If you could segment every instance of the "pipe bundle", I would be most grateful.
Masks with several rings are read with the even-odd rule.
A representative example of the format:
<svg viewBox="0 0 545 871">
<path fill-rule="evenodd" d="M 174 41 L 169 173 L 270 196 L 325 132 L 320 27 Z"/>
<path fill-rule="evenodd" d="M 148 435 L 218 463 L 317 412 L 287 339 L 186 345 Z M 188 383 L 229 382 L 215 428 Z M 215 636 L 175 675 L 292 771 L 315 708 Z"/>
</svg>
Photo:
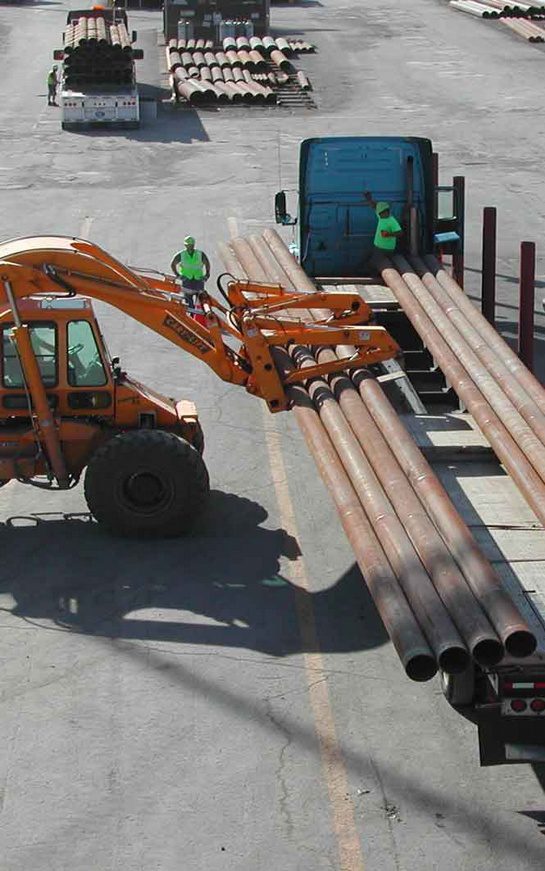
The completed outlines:
<svg viewBox="0 0 545 871">
<path fill-rule="evenodd" d="M 376 380 L 365 369 L 355 373 L 330 376 L 289 389 L 293 412 L 332 497 L 367 584 L 392 641 L 409 677 L 415 680 L 431 679 L 438 666 L 450 674 L 466 670 L 472 658 L 481 665 L 495 665 L 506 651 L 520 657 L 531 655 L 537 641 L 503 588 L 492 567 L 480 551 L 435 474 L 400 421 Z M 261 235 L 235 239 L 219 249 L 228 272 L 257 281 L 280 282 L 285 288 L 314 291 L 314 286 L 273 229 Z M 346 356 L 352 348 L 322 348 L 314 358 L 307 347 L 294 347 L 277 355 L 276 362 L 280 372 Z M 313 311 L 308 316 L 322 317 L 327 313 Z"/>
<path fill-rule="evenodd" d="M 224 52 L 179 50 L 178 46 L 167 47 L 167 64 L 171 77 L 174 92 L 180 97 L 195 105 L 213 102 L 228 103 L 276 103 L 276 95 L 264 72 L 256 72 L 266 69 L 267 65 L 257 50 Z M 259 75 L 259 81 L 253 77 Z"/>
<path fill-rule="evenodd" d="M 103 83 L 122 84 L 132 84 L 134 75 L 133 50 L 127 29 L 123 21 L 109 26 L 103 17 L 83 16 L 69 23 L 64 34 L 64 71 L 66 86 L 71 87 L 89 86 Z"/>
<path fill-rule="evenodd" d="M 530 20 L 524 20 L 538 16 L 542 16 L 545 12 L 545 7 L 515 6 L 505 6 L 502 0 L 450 0 L 449 5 L 453 8 L 483 19 L 498 19 L 511 30 L 532 43 L 538 43 L 545 42 L 545 31 Z"/>
<path fill-rule="evenodd" d="M 455 282 L 433 257 L 413 258 L 411 264 L 398 254 L 390 262 L 383 258 L 376 260 L 384 281 L 392 290 L 411 322 L 438 363 L 452 387 L 460 397 L 491 445 L 499 459 L 542 524 L 545 524 L 545 390 L 496 331 L 475 308 Z"/>
<path fill-rule="evenodd" d="M 485 18 L 531 18 L 545 14 L 545 6 L 532 6 L 528 4 L 503 2 L 505 0 L 451 0 L 450 5 L 463 11 L 467 11 Z M 475 7 L 474 12 L 463 7 Z"/>
</svg>

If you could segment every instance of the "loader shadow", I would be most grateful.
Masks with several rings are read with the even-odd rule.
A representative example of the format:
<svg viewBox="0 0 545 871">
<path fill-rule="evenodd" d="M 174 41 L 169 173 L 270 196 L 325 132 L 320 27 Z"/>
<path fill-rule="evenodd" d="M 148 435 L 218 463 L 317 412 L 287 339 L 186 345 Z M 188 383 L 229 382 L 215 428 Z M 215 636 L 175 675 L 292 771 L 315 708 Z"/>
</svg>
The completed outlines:
<svg viewBox="0 0 545 871">
<path fill-rule="evenodd" d="M 234 495 L 213 491 L 210 511 L 200 530 L 183 539 L 160 541 L 130 541 L 107 536 L 87 515 L 12 517 L 0 531 L 3 553 L 7 554 L 0 591 L 10 593 L 16 602 L 11 613 L 25 619 L 46 619 L 66 629 L 102 637 L 246 648 L 282 658 L 301 651 L 300 630 L 297 615 L 311 600 L 322 651 L 334 652 L 364 650 L 382 645 L 389 640 L 357 567 L 352 568 L 328 589 L 310 593 L 296 587 L 280 573 L 280 559 L 297 560 L 299 553 L 297 542 L 282 529 L 271 530 L 260 526 L 268 515 L 259 504 Z"/>
</svg>

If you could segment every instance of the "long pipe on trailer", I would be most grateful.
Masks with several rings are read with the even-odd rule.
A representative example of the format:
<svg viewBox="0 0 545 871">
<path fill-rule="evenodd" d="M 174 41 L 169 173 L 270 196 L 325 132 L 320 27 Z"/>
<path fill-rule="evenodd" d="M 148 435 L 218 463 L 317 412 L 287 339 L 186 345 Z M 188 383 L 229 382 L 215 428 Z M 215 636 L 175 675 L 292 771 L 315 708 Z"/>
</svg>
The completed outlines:
<svg viewBox="0 0 545 871">
<path fill-rule="evenodd" d="M 455 299 L 441 286 L 435 277 L 426 267 L 423 261 L 418 258 L 412 258 L 412 264 L 419 273 L 422 282 L 444 314 L 459 333 L 462 339 L 476 356 L 479 363 L 492 377 L 516 410 L 536 435 L 542 446 L 545 446 L 545 415 L 526 392 L 506 366 L 501 356 L 491 349 L 481 334 L 474 326 L 474 322 L 483 318 L 475 308 L 471 319 L 458 305 L 458 300 L 464 295 L 460 290 Z M 530 317 L 530 328 L 524 329 L 525 347 L 533 340 L 533 307 L 534 303 L 533 282 L 529 282 L 525 315 Z M 459 355 L 461 361 L 476 382 L 480 366 L 471 365 L 471 357 L 467 357 L 468 363 Z M 531 460 L 541 476 L 545 478 L 545 451 L 541 451 L 541 464 L 537 453 L 537 463 Z M 493 394 L 482 389 L 496 411 L 499 411 Z M 525 323 L 521 308 L 521 323 Z M 447 336 L 447 340 L 454 350 L 453 344 Z M 528 453 L 530 459 L 535 455 Z"/>
<path fill-rule="evenodd" d="M 320 416 L 355 489 L 361 504 L 374 527 L 381 529 L 381 539 L 387 556 L 443 670 L 454 673 L 465 670 L 468 663 L 467 651 L 455 626 L 399 519 L 366 459 L 361 445 L 356 438 L 343 412 L 327 384 L 320 380 L 313 380 L 306 389 L 318 408 Z M 279 262 L 279 266 L 288 277 L 292 286 L 302 290 L 315 290 L 307 275 L 297 275 L 298 266 L 274 230 L 264 232 L 264 238 L 276 247 L 270 250 Z M 502 652 L 502 646 L 483 617 L 486 629 L 481 637 L 471 636 L 472 649 L 482 653 L 483 660 L 490 656 L 489 663 L 497 662 Z M 240 245 L 241 239 L 236 239 L 231 243 L 248 275 L 260 281 L 266 273 L 261 264 L 255 269 L 255 255 L 250 261 L 244 260 L 248 250 Z M 306 348 L 291 348 L 291 356 L 302 366 L 313 364 Z M 320 310 L 310 312 L 319 318 L 325 313 Z M 480 608 L 475 601 L 475 611 L 479 614 Z"/>
<path fill-rule="evenodd" d="M 288 393 L 294 414 L 321 476 L 334 502 L 346 535 L 351 545 L 376 607 L 408 676 L 415 681 L 425 681 L 431 679 L 437 671 L 436 660 L 409 605 L 379 541 L 366 516 L 336 451 L 307 392 L 302 385 L 289 387 Z M 250 260 L 250 270 L 246 270 L 231 247 L 222 243 L 219 247 L 220 255 L 228 271 L 234 276 L 259 280 L 251 270 L 256 265 L 256 261 Z M 289 370 L 293 365 L 286 353 L 277 351 L 285 368 Z M 246 253 L 243 246 L 237 245 L 238 249 Z"/>
<path fill-rule="evenodd" d="M 476 543 L 468 527 L 456 509 L 440 481 L 422 452 L 410 436 L 376 380 L 366 369 L 352 373 L 352 380 L 358 389 L 366 407 L 413 488 L 463 572 L 468 583 L 487 614 L 509 654 L 518 657 L 528 656 L 536 649 L 536 639 L 511 599 L 504 589 L 497 574 Z M 347 349 L 341 348 L 342 354 Z"/>
<path fill-rule="evenodd" d="M 390 287 L 413 325 L 435 358 L 451 384 L 463 401 L 515 482 L 540 520 L 545 524 L 545 485 L 500 418 L 493 410 L 443 337 L 426 311 L 425 306 L 418 301 L 413 291 L 399 273 L 383 255 L 377 255 L 376 262 L 386 285 Z"/>
<path fill-rule="evenodd" d="M 379 435 L 383 436 L 428 513 L 456 558 L 473 593 L 483 607 L 509 653 L 516 656 L 526 656 L 532 654 L 536 644 L 535 638 L 508 595 L 504 591 L 496 574 L 477 546 L 468 528 L 456 510 L 444 489 L 412 438 L 406 431 L 376 380 L 365 369 L 351 375 L 359 390 L 364 405 L 378 424 Z M 276 259 L 293 287 L 309 291 L 315 290 L 313 283 L 292 256 L 275 230 L 266 230 L 262 235 L 274 251 Z M 365 437 L 359 441 L 367 451 L 374 442 L 374 437 Z M 342 346 L 338 349 L 340 356 L 348 356 L 350 348 Z M 471 306 L 465 295 L 458 290 L 459 295 Z M 376 473 L 382 464 L 378 462 L 374 467 Z"/>
<path fill-rule="evenodd" d="M 464 313 L 471 318 L 473 326 L 481 335 L 489 347 L 496 353 L 529 396 L 531 397 L 541 411 L 545 414 L 545 390 L 538 380 L 526 367 L 517 355 L 490 324 L 482 318 L 475 317 L 476 309 L 465 294 L 460 294 L 460 289 L 451 277 L 433 256 L 427 256 L 424 260 L 441 285 Z"/>
</svg>

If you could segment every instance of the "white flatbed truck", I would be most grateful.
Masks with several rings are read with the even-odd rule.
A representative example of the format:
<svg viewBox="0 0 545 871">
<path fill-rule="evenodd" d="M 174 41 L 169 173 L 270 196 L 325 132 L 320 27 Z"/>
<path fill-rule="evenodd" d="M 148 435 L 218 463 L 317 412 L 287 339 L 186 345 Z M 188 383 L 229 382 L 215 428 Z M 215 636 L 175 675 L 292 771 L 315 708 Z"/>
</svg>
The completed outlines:
<svg viewBox="0 0 545 871">
<path fill-rule="evenodd" d="M 101 126 L 105 125 L 118 126 L 126 128 L 138 128 L 140 124 L 140 105 L 138 89 L 135 83 L 131 86 L 102 86 L 98 88 L 73 89 L 62 86 L 60 98 L 61 118 L 61 125 L 63 129 L 71 129 L 83 126 Z"/>
<path fill-rule="evenodd" d="M 143 51 L 132 47 L 137 35 L 134 31 L 129 37 L 127 16 L 123 10 L 105 8 L 98 6 L 91 9 L 71 10 L 68 14 L 63 49 L 54 52 L 54 58 L 63 62 L 60 92 L 61 125 L 63 129 L 72 129 L 107 126 L 129 128 L 140 127 L 140 100 L 136 77 L 135 60 L 143 58 Z M 72 44 L 68 36 L 70 29 L 77 27 L 80 18 L 96 21 L 100 18 L 104 23 L 103 39 L 91 38 Z M 118 55 L 105 57 L 104 51 L 110 49 L 108 41 L 110 29 L 123 26 L 126 42 L 124 48 L 117 46 Z M 74 63 L 75 52 L 80 50 L 86 54 L 76 67 Z M 123 65 L 122 79 L 119 79 L 120 59 Z M 107 80 L 110 71 L 111 81 Z"/>
</svg>

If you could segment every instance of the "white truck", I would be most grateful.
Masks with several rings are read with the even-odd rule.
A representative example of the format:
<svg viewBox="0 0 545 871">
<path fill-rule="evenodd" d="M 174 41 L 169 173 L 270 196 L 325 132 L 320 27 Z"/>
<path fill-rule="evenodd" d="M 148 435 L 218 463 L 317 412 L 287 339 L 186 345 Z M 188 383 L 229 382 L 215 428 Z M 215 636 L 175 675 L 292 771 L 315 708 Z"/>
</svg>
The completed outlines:
<svg viewBox="0 0 545 871">
<path fill-rule="evenodd" d="M 143 58 L 143 51 L 131 47 L 136 38 L 136 32 L 129 36 L 127 18 L 124 11 L 99 7 L 84 10 L 73 10 L 68 15 L 64 39 L 63 49 L 54 53 L 55 60 L 62 60 L 61 90 L 60 94 L 61 124 L 63 129 L 98 126 L 138 127 L 140 123 L 140 104 L 135 72 L 135 60 Z"/>
</svg>

